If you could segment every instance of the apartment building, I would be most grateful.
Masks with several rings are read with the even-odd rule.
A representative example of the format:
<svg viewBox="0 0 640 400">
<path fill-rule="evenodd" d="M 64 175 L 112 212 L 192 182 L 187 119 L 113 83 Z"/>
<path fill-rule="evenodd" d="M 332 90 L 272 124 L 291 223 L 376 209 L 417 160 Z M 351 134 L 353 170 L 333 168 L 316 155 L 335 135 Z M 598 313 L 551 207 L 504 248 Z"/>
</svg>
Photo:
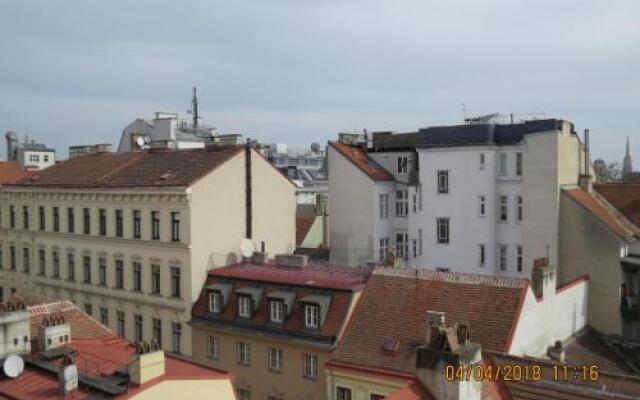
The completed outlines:
<svg viewBox="0 0 640 400">
<path fill-rule="evenodd" d="M 165 350 L 187 355 L 191 354 L 190 312 L 193 302 L 199 295 L 209 269 L 238 262 L 241 240 L 249 237 L 258 249 L 276 252 L 293 251 L 295 244 L 295 186 L 252 148 L 235 146 L 177 151 L 149 151 L 130 153 L 96 153 L 70 159 L 12 185 L 3 186 L 0 195 L 0 297 L 7 297 L 10 291 L 20 288 L 71 300 L 118 334 L 134 342 L 157 339 Z"/>
<path fill-rule="evenodd" d="M 551 119 L 508 124 L 478 124 L 432 127 L 409 133 L 376 132 L 367 139 L 345 136 L 329 145 L 329 173 L 331 260 L 356 266 L 368 262 L 390 262 L 418 267 L 427 266 L 436 269 L 529 278 L 534 258 L 548 257 L 555 266 L 558 260 L 559 200 L 561 185 L 578 183 L 584 168 L 584 147 L 570 122 Z"/>
<path fill-rule="evenodd" d="M 306 256 L 276 256 L 274 261 L 265 261 L 263 256 L 259 256 L 251 262 L 220 268 L 210 271 L 201 295 L 193 309 L 193 353 L 194 361 L 233 373 L 239 400 L 260 399 L 325 399 L 326 378 L 323 368 L 332 351 L 340 340 L 354 310 L 370 270 L 307 262 Z"/>
</svg>

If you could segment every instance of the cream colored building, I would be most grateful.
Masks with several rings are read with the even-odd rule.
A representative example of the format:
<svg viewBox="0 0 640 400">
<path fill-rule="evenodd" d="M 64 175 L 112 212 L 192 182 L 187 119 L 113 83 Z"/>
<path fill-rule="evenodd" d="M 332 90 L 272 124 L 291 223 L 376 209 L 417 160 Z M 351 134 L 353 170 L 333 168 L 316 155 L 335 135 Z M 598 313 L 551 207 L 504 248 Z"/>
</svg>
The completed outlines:
<svg viewBox="0 0 640 400">
<path fill-rule="evenodd" d="M 163 349 L 186 355 L 191 355 L 191 331 L 187 324 L 193 302 L 199 295 L 209 269 L 238 262 L 241 240 L 249 236 L 258 249 L 263 248 L 269 252 L 293 252 L 295 239 L 295 186 L 257 152 L 243 147 L 212 147 L 208 149 L 88 155 L 72 159 L 43 171 L 26 181 L 3 187 L 0 193 L 1 228 L 0 233 L 0 297 L 7 298 L 13 289 L 22 288 L 71 300 L 117 333 L 133 341 L 160 339 Z"/>
</svg>

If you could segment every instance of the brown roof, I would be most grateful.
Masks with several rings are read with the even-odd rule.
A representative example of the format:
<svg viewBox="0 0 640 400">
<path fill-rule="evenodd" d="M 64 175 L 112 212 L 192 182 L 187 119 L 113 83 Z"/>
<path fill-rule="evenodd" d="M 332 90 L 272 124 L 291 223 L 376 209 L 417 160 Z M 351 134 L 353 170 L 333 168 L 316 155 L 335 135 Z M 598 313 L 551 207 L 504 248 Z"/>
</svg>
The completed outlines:
<svg viewBox="0 0 640 400">
<path fill-rule="evenodd" d="M 610 203 L 626 216 L 631 221 L 636 225 L 640 227 L 640 183 L 605 183 L 594 185 L 595 190 L 599 193 Z"/>
<path fill-rule="evenodd" d="M 186 150 L 153 150 L 141 152 L 119 153 L 104 153 L 88 154 L 81 157 L 75 157 L 38 172 L 29 178 L 16 182 L 15 186 L 40 187 L 86 188 L 158 187 L 185 186 L 190 185 L 240 152 L 244 147 L 212 147 L 206 149 Z"/>
<path fill-rule="evenodd" d="M 296 216 L 296 246 L 300 246 L 306 237 L 313 224 L 315 220 L 315 217 L 304 217 Z"/>
<path fill-rule="evenodd" d="M 604 224 L 616 234 L 622 237 L 628 237 L 636 235 L 640 235 L 640 229 L 630 221 L 610 204 L 601 196 L 597 192 L 588 193 L 581 188 L 564 188 L 563 193 L 580 205 L 585 209 L 596 217 Z"/>
<path fill-rule="evenodd" d="M 331 357 L 330 364 L 384 369 L 399 373 L 415 374 L 416 346 L 425 343 L 426 311 L 445 311 L 447 320 L 467 323 L 470 328 L 470 339 L 484 348 L 508 352 L 513 328 L 517 321 L 520 304 L 529 287 L 528 280 L 512 278 L 500 278 L 492 276 L 430 271 L 423 269 L 378 267 L 369 279 L 366 288 L 341 342 Z M 398 340 L 399 344 L 395 351 L 384 350 L 384 344 L 390 340 Z"/>
<path fill-rule="evenodd" d="M 634 355 L 640 353 L 640 344 L 636 344 L 635 347 L 626 351 L 617 348 L 615 344 L 611 342 L 607 336 L 600 333 L 592 328 L 587 326 L 567 344 L 565 346 L 565 361 L 573 365 L 598 365 L 601 370 L 615 374 L 640 374 L 640 366 L 634 365 L 632 357 Z M 634 343 L 629 343 L 630 347 Z"/>
<path fill-rule="evenodd" d="M 381 166 L 367 155 L 366 151 L 360 147 L 347 145 L 340 142 L 329 142 L 329 145 L 335 149 L 346 158 L 366 175 L 373 180 L 394 180 L 393 176 Z"/>
<path fill-rule="evenodd" d="M 22 168 L 17 162 L 0 161 L 0 184 L 8 184 L 16 182 L 26 177 L 30 176 L 33 173 Z"/>
</svg>

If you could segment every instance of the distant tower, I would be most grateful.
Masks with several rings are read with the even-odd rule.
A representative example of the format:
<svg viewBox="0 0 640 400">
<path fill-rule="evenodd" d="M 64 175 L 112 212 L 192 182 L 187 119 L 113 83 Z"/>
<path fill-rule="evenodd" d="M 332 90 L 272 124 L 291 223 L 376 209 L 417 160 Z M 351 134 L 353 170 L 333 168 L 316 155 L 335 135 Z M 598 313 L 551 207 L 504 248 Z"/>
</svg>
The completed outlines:
<svg viewBox="0 0 640 400">
<path fill-rule="evenodd" d="M 624 156 L 623 162 L 622 175 L 624 176 L 632 173 L 633 171 L 632 164 L 632 160 L 630 152 L 630 147 L 629 136 L 627 136 L 626 149 L 625 158 Z"/>
</svg>

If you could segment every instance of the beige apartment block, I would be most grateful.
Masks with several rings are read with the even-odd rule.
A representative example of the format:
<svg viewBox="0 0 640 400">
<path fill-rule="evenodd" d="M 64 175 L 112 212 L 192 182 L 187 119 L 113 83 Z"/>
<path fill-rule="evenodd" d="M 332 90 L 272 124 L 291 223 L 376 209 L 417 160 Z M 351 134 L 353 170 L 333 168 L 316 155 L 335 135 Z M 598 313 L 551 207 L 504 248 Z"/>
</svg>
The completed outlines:
<svg viewBox="0 0 640 400">
<path fill-rule="evenodd" d="M 16 184 L 2 187 L 0 194 L 0 301 L 7 299 L 13 290 L 20 288 L 71 300 L 121 336 L 133 341 L 159 339 L 164 349 L 189 356 L 191 352 L 191 333 L 188 325 L 192 304 L 200 294 L 208 270 L 237 262 L 241 240 L 250 236 L 256 248 L 272 253 L 293 251 L 295 240 L 295 186 L 252 148 L 219 146 L 195 150 L 167 151 L 84 155 L 54 166 Z"/>
</svg>

